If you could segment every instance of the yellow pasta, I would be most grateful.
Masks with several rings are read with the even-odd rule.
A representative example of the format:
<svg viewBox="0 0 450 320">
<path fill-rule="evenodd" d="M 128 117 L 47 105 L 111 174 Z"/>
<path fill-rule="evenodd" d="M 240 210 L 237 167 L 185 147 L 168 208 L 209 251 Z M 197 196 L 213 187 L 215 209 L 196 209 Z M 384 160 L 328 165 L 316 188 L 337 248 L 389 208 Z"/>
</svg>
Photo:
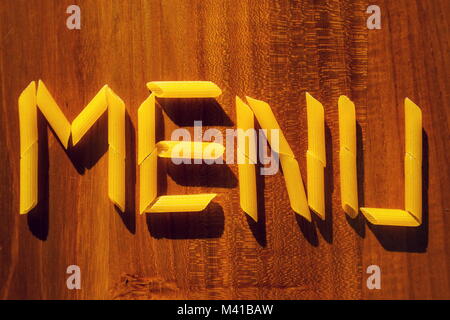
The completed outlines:
<svg viewBox="0 0 450 320">
<path fill-rule="evenodd" d="M 213 160 L 218 158 L 222 156 L 225 149 L 222 145 L 218 143 L 190 141 L 161 141 L 156 144 L 157 153 L 159 157 L 166 158 L 180 158 L 203 159 L 209 159 Z"/>
<path fill-rule="evenodd" d="M 125 200 L 126 190 L 125 192 L 126 150 L 125 123 L 125 112 L 126 114 L 125 104 L 111 89 L 105 86 L 108 109 L 108 142 L 109 146 L 108 153 L 108 159 L 109 163 L 108 170 L 108 192 L 110 200 L 122 211 L 125 211 Z"/>
<path fill-rule="evenodd" d="M 409 99 L 405 98 L 405 208 L 421 225 L 422 219 L 422 136 L 422 116 L 421 109 Z"/>
<path fill-rule="evenodd" d="M 147 212 L 195 212 L 204 210 L 212 200 L 218 194 L 212 193 L 206 194 L 179 195 L 171 195 L 161 196 L 157 198 Z"/>
<path fill-rule="evenodd" d="M 251 130 L 255 129 L 254 128 L 254 115 L 252 111 L 249 106 L 245 103 L 238 97 L 236 95 L 236 111 L 237 125 L 237 129 L 241 129 L 245 131 L 250 129 Z"/>
<path fill-rule="evenodd" d="M 38 201 L 38 143 L 34 143 L 20 158 L 20 214 L 26 214 L 35 207 Z"/>
<path fill-rule="evenodd" d="M 340 149 L 344 148 L 351 152 L 351 153 L 356 154 L 357 147 L 356 142 L 356 117 L 355 106 L 353 102 L 349 98 L 345 96 L 340 96 L 338 102 L 339 131 Z"/>
<path fill-rule="evenodd" d="M 247 163 L 239 163 L 238 166 L 239 188 L 240 200 L 240 205 L 243 211 L 247 214 L 256 222 L 258 221 L 257 196 L 256 179 L 256 171 L 255 165 Z"/>
<path fill-rule="evenodd" d="M 308 203 L 310 208 L 323 220 L 325 219 L 325 212 L 324 189 L 324 174 L 323 163 L 318 159 L 308 150 L 306 155 L 307 163 L 307 185 Z"/>
<path fill-rule="evenodd" d="M 338 103 L 339 123 L 339 131 L 340 149 L 339 153 L 340 167 L 340 178 L 341 202 L 344 212 L 353 218 L 357 217 L 358 211 L 358 198 L 357 175 L 357 167 L 356 156 L 357 152 L 356 147 L 356 125 L 355 106 L 353 102 L 345 96 L 340 96 Z"/>
<path fill-rule="evenodd" d="M 58 137 L 65 148 L 69 148 L 69 140 L 72 135 L 72 144 L 76 145 L 85 134 L 108 108 L 108 143 L 109 147 L 108 194 L 111 201 L 123 211 L 125 210 L 125 159 L 126 155 L 125 140 L 125 104 L 106 84 L 75 119 L 71 125 L 48 90 L 40 79 L 36 90 L 34 81 L 24 90 L 19 98 L 19 109 L 21 144 L 20 192 L 21 198 L 20 213 L 26 213 L 37 204 L 37 189 L 38 147 L 36 104 Z"/>
<path fill-rule="evenodd" d="M 414 158 L 421 162 L 422 162 L 422 115 L 421 110 L 416 104 L 406 97 L 405 102 L 405 152 Z"/>
<path fill-rule="evenodd" d="M 272 130 L 278 130 L 278 142 L 270 133 L 266 136 L 273 151 L 279 153 L 281 165 L 283 170 L 285 180 L 291 207 L 295 212 L 310 221 L 311 220 L 310 211 L 309 211 L 299 168 L 298 163 L 269 105 L 263 101 L 262 101 L 247 97 L 247 100 L 261 127 L 269 132 Z"/>
<path fill-rule="evenodd" d="M 28 149 L 34 144 L 38 142 L 37 118 L 36 97 L 36 88 L 35 83 L 33 80 L 21 94 L 18 101 L 19 109 L 20 140 L 20 155 L 23 156 Z"/>
<path fill-rule="evenodd" d="M 422 221 L 422 114 L 420 108 L 407 98 L 405 100 L 405 155 L 404 159 L 405 203 L 405 210 L 378 208 L 361 208 L 361 211 L 371 223 L 380 225 L 401 226 L 406 226 L 415 227 L 421 225 Z"/>
<path fill-rule="evenodd" d="M 36 95 L 36 86 L 33 80 L 21 94 L 18 100 L 20 135 L 20 196 L 20 214 L 25 214 L 35 207 L 38 201 L 38 141 L 37 118 Z"/>
<path fill-rule="evenodd" d="M 341 200 L 341 204 L 343 209 L 345 213 L 349 215 L 350 217 L 355 218 L 358 214 L 359 207 L 358 206 L 357 174 L 356 168 L 357 164 L 355 155 L 344 148 L 340 150 L 339 156 L 340 166 L 340 180 Z"/>
<path fill-rule="evenodd" d="M 251 217 L 254 221 L 258 222 L 257 196 L 255 163 L 250 161 L 249 157 L 256 156 L 256 145 L 253 145 L 253 150 L 250 149 L 252 145 L 250 141 L 246 140 L 246 137 L 243 131 L 254 130 L 254 117 L 251 110 L 240 98 L 236 97 L 236 110 L 237 118 L 238 140 L 237 153 L 238 151 L 238 168 L 239 182 L 240 204 L 243 211 Z"/>
<path fill-rule="evenodd" d="M 39 81 L 37 91 L 37 104 L 42 113 L 54 131 L 65 148 L 67 149 L 71 133 L 71 125 L 44 84 L 40 79 Z"/>
<path fill-rule="evenodd" d="M 69 141 L 72 136 L 72 145 L 76 145 L 104 112 L 108 110 L 108 196 L 120 210 L 125 211 L 125 164 L 126 154 L 125 119 L 126 111 L 124 102 L 105 84 L 72 123 L 69 122 L 43 82 L 39 79 L 38 86 L 33 80 L 19 96 L 18 103 L 20 134 L 20 214 L 26 214 L 35 207 L 38 201 L 38 148 L 37 107 L 41 111 L 65 148 L 69 148 Z M 236 96 L 236 107 L 238 134 L 238 158 L 240 206 L 253 220 L 258 221 L 256 177 L 255 163 L 257 151 L 253 132 L 255 116 L 265 133 L 273 152 L 279 157 L 291 206 L 294 211 L 311 222 L 310 208 L 325 220 L 324 169 L 326 165 L 324 109 L 321 103 L 306 92 L 308 131 L 308 149 L 306 154 L 308 198 L 305 193 L 298 162 L 270 107 L 266 102 L 247 97 L 248 105 Z M 159 81 L 146 84 L 152 93 L 140 106 L 138 112 L 138 162 L 140 169 L 140 213 L 149 212 L 188 212 L 204 210 L 216 195 L 212 193 L 204 194 L 158 196 L 157 175 L 157 157 L 215 160 L 222 156 L 225 150 L 222 144 L 212 142 L 170 141 L 155 141 L 155 116 L 156 98 L 215 98 L 222 93 L 218 85 L 208 81 Z M 404 163 L 405 209 L 361 208 L 362 212 L 372 224 L 398 226 L 419 226 L 422 222 L 422 113 L 420 108 L 406 97 L 405 102 L 405 148 Z M 344 96 L 340 96 L 338 105 L 339 117 L 341 201 L 343 210 L 353 218 L 358 214 L 357 153 L 355 107 L 352 101 Z"/>
<path fill-rule="evenodd" d="M 118 153 L 113 149 L 109 147 L 108 156 L 108 195 L 111 201 L 123 212 L 125 211 L 125 159 L 123 155 Z"/>
<path fill-rule="evenodd" d="M 310 95 L 309 93 L 306 93 L 307 111 L 308 135 L 308 151 L 312 153 L 323 165 L 324 168 L 326 165 L 325 140 L 324 117 L 324 109 L 321 103 Z"/>
<path fill-rule="evenodd" d="M 252 110 L 262 129 L 265 129 L 269 132 L 273 130 L 278 130 L 279 134 L 279 142 L 272 139 L 270 133 L 266 136 L 270 145 L 272 150 L 280 154 L 287 155 L 293 157 L 295 157 L 292 150 L 283 133 L 271 109 L 269 104 L 263 101 L 251 98 L 247 96 L 246 98 Z"/>
<path fill-rule="evenodd" d="M 224 146 L 217 143 L 182 141 L 155 141 L 155 97 L 166 98 L 214 98 L 221 94 L 221 90 L 214 83 L 206 81 L 162 81 L 148 83 L 147 87 L 153 92 L 141 105 L 138 110 L 138 162 L 140 169 L 140 213 L 149 212 L 171 212 L 202 211 L 216 195 L 212 194 L 180 195 L 161 196 L 157 198 L 157 157 L 171 158 L 218 159 L 224 152 Z"/>
<path fill-rule="evenodd" d="M 107 86 L 104 86 L 72 122 L 71 132 L 72 136 L 72 144 L 75 145 L 78 143 L 85 134 L 100 117 L 107 109 L 108 107 L 106 95 L 106 90 Z"/>
<path fill-rule="evenodd" d="M 405 169 L 404 167 L 405 175 L 405 210 L 411 214 L 420 224 L 422 220 L 422 167 L 421 162 L 407 154 L 405 154 Z"/>
<path fill-rule="evenodd" d="M 140 202 L 139 200 L 140 208 L 140 215 L 148 211 L 152 203 L 157 196 L 157 152 L 153 152 L 146 158 L 141 162 L 139 166 L 140 182 Z"/>
<path fill-rule="evenodd" d="M 236 97 L 236 107 L 237 129 L 237 159 L 238 163 L 249 163 L 256 164 L 257 158 L 257 146 L 256 135 L 254 127 L 254 115 L 252 111 L 247 104 L 246 104 L 238 97 Z"/>
<path fill-rule="evenodd" d="M 156 144 L 155 139 L 155 97 L 152 93 L 140 106 L 138 110 L 138 164 L 141 164 L 143 160 L 151 154 L 155 148 Z"/>
<path fill-rule="evenodd" d="M 125 158 L 126 154 L 126 140 L 125 133 L 126 129 L 125 122 L 126 111 L 125 104 L 122 99 L 115 94 L 110 88 L 106 88 L 106 93 L 108 108 L 108 141 L 109 147 L 113 149 L 117 153 Z"/>
<path fill-rule="evenodd" d="M 298 214 L 302 216 L 309 221 L 311 221 L 311 215 L 310 211 L 308 207 L 308 203 L 306 195 L 302 181 L 300 170 L 297 160 L 295 158 L 284 155 L 280 155 L 280 162 L 283 170 L 285 182 L 292 209 Z"/>
<path fill-rule="evenodd" d="M 222 92 L 218 86 L 212 82 L 208 81 L 160 81 L 156 82 L 150 82 L 146 84 L 148 88 L 156 97 L 165 98 L 214 98 L 219 96 Z"/>
<path fill-rule="evenodd" d="M 322 104 L 308 93 L 306 93 L 308 132 L 308 148 L 306 157 L 307 159 L 307 184 L 308 202 L 309 206 L 321 219 L 325 219 L 324 181 L 324 168 L 326 165 L 325 142 L 324 115 L 324 110 Z"/>
<path fill-rule="evenodd" d="M 377 225 L 400 226 L 415 227 L 421 225 L 408 211 L 399 209 L 373 208 L 361 208 L 361 211 L 368 220 L 373 224 Z"/>
</svg>

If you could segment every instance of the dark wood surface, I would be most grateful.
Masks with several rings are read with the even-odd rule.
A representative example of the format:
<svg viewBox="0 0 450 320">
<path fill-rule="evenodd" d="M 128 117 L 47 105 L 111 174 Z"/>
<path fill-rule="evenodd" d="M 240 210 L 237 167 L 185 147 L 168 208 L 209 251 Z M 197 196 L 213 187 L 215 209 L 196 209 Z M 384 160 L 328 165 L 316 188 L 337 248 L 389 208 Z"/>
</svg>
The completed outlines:
<svg viewBox="0 0 450 320">
<path fill-rule="evenodd" d="M 214 299 L 218 298 L 271 299 L 450 298 L 449 183 L 449 149 L 450 2 L 446 0 L 398 0 L 369 2 L 381 6 L 382 30 L 367 30 L 367 0 L 275 1 L 76 1 L 81 6 L 82 30 L 67 30 L 65 9 L 75 1 L 2 0 L 0 4 L 0 294 L 0 298 L 61 299 L 145 298 Z M 204 213 L 138 215 L 137 206 L 139 183 L 136 161 L 138 105 L 147 97 L 146 82 L 158 80 L 211 80 L 224 90 L 217 105 L 208 100 L 201 103 L 161 101 L 158 132 L 168 140 L 172 129 L 202 117 L 205 125 L 223 130 L 235 126 L 234 97 L 247 95 L 270 103 L 299 162 L 305 182 L 307 140 L 305 91 L 312 93 L 325 107 L 327 150 L 326 187 L 327 219 L 309 224 L 297 217 L 290 208 L 282 174 L 258 179 L 260 223 L 252 224 L 239 207 L 237 165 L 177 167 L 161 161 L 160 188 L 167 194 L 216 192 L 220 194 Z M 42 79 L 71 121 L 106 82 L 125 101 L 127 109 L 127 211 L 121 215 L 107 198 L 107 122 L 104 116 L 76 148 L 66 153 L 41 116 L 40 121 L 40 203 L 29 216 L 19 216 L 19 132 L 17 97 L 30 81 Z M 355 221 L 346 217 L 340 207 L 337 98 L 342 94 L 348 95 L 357 105 L 360 205 L 394 208 L 403 208 L 404 98 L 409 97 L 422 108 L 424 133 L 424 224 L 418 228 L 373 227 L 360 215 Z M 72 264 L 81 266 L 82 290 L 66 289 L 66 267 Z M 382 290 L 366 289 L 366 267 L 379 264 L 382 274 Z"/>
</svg>

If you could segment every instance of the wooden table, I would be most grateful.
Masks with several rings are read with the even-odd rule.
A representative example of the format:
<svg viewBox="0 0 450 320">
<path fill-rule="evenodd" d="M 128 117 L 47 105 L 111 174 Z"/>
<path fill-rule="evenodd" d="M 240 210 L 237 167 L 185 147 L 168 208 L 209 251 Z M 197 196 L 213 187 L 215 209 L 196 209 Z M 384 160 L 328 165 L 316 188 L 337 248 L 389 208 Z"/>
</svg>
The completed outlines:
<svg viewBox="0 0 450 320">
<path fill-rule="evenodd" d="M 236 1 L 151 1 L 84 1 L 18 0 L 0 2 L 0 262 L 0 297 L 7 299 L 102 299 L 107 298 L 178 299 L 420 299 L 450 298 L 450 191 L 449 146 L 450 4 L 449 0 L 372 0 Z M 223 131 L 236 126 L 235 96 L 249 96 L 269 102 L 298 160 L 305 182 L 307 138 L 305 92 L 311 92 L 325 107 L 327 151 L 326 186 L 327 219 L 306 223 L 291 210 L 282 174 L 258 179 L 260 222 L 254 225 L 240 209 L 236 165 L 198 166 L 176 166 L 160 160 L 160 189 L 166 194 L 218 192 L 216 200 L 204 213 L 138 215 L 139 179 L 137 165 L 137 108 L 148 95 L 145 83 L 158 80 L 211 80 L 224 90 L 217 102 L 161 101 L 158 116 L 160 138 L 169 139 L 173 129 L 203 118 L 205 128 L 216 127 Z M 75 150 L 65 151 L 41 115 L 39 123 L 40 159 L 39 205 L 31 214 L 19 216 L 19 130 L 17 98 L 31 80 L 43 80 L 71 122 L 103 85 L 108 84 L 127 104 L 127 209 L 124 214 L 117 211 L 107 197 L 107 117 L 102 117 Z M 424 223 L 420 228 L 373 227 L 361 215 L 355 220 L 346 217 L 340 206 L 337 99 L 342 94 L 348 95 L 357 105 L 360 205 L 403 209 L 404 97 L 409 97 L 422 108 L 424 135 Z M 367 5 L 376 3 L 382 10 L 381 30 L 367 30 Z M 66 289 L 66 267 L 75 264 L 81 268 L 81 290 Z M 74 2 L 81 7 L 81 30 L 68 30 L 66 8 Z M 377 264 L 381 269 L 381 290 L 368 290 L 366 267 Z"/>
</svg>

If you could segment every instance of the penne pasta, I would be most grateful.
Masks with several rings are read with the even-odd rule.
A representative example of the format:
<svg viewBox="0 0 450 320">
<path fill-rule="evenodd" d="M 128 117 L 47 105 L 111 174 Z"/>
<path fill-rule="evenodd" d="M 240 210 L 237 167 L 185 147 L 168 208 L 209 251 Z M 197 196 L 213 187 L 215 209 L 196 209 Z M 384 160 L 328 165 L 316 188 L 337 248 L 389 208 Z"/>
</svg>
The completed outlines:
<svg viewBox="0 0 450 320">
<path fill-rule="evenodd" d="M 323 220 L 325 219 L 324 180 L 324 168 L 326 165 L 325 140 L 324 117 L 324 110 L 322 104 L 308 93 L 306 93 L 307 111 L 308 135 L 308 148 L 306 156 L 307 160 L 307 190 L 309 207 Z"/>
<path fill-rule="evenodd" d="M 379 225 L 402 226 L 408 226 L 415 227 L 421 225 L 422 221 L 422 114 L 420 108 L 406 97 L 404 110 L 405 114 L 405 146 L 404 169 L 405 193 L 405 210 L 377 208 L 361 208 L 361 211 L 371 223 Z"/>
<path fill-rule="evenodd" d="M 138 109 L 138 164 L 141 164 L 145 158 L 149 156 L 154 150 L 156 145 L 155 138 L 155 97 L 152 93 L 140 106 Z"/>
<path fill-rule="evenodd" d="M 108 109 L 108 136 L 109 154 L 108 162 L 109 166 L 108 173 L 108 195 L 112 202 L 121 210 L 125 211 L 125 164 L 126 150 L 125 143 L 125 103 L 106 85 L 102 88 L 71 124 L 65 116 L 43 82 L 39 79 L 37 91 L 33 82 L 23 91 L 19 98 L 19 111 L 21 146 L 21 165 L 20 172 L 21 180 L 20 190 L 21 198 L 20 213 L 25 213 L 31 210 L 37 203 L 37 193 L 38 143 L 36 106 L 37 105 L 65 148 L 69 148 L 69 140 L 72 136 L 72 144 L 76 145 L 104 112 Z"/>
<path fill-rule="evenodd" d="M 340 180 L 341 202 L 344 212 L 354 219 L 357 215 L 359 210 L 358 203 L 357 166 L 356 157 L 357 152 L 356 145 L 356 123 L 355 106 L 352 101 L 345 96 L 340 96 L 338 103 L 339 123 L 339 132 L 340 148 L 339 152 L 340 168 Z"/>
<path fill-rule="evenodd" d="M 148 212 L 194 212 L 203 211 L 217 194 L 213 193 L 206 194 L 202 194 L 180 195 L 170 195 L 162 196 L 158 197 L 147 211 Z"/>
<path fill-rule="evenodd" d="M 222 144 L 216 143 L 207 142 L 187 141 L 161 141 L 156 144 L 157 153 L 159 157 L 166 158 L 179 158 L 202 159 L 209 159 L 213 160 L 218 158 L 222 156 L 225 150 Z"/>
<path fill-rule="evenodd" d="M 39 108 L 46 119 L 54 131 L 65 148 L 67 149 L 71 133 L 71 125 L 44 84 L 40 79 L 38 83 L 36 102 Z"/>
<path fill-rule="evenodd" d="M 240 201 L 240 205 L 243 211 L 251 217 L 254 221 L 258 222 L 257 196 L 255 159 L 251 160 L 256 154 L 256 144 L 253 144 L 253 150 L 251 150 L 252 146 L 252 142 L 248 140 L 245 134 L 246 130 L 251 130 L 254 134 L 254 117 L 252 112 L 248 105 L 243 102 L 239 97 L 236 97 L 236 106 L 238 137 L 237 155 L 238 163 L 239 187 Z"/>
<path fill-rule="evenodd" d="M 214 98 L 220 96 L 222 93 L 221 89 L 215 84 L 209 81 L 159 81 L 155 82 L 150 82 L 146 84 L 148 88 L 156 97 L 163 98 Z"/>
<path fill-rule="evenodd" d="M 263 101 L 262 101 L 247 97 L 247 100 L 261 127 L 266 130 L 266 137 L 273 151 L 279 154 L 279 157 L 283 171 L 291 207 L 296 213 L 311 221 L 311 216 L 307 204 L 307 200 L 304 189 L 297 160 L 296 159 L 269 105 Z M 273 130 L 278 130 L 278 139 L 273 138 L 272 134 L 269 133 Z"/>
<path fill-rule="evenodd" d="M 75 146 L 92 126 L 108 108 L 108 104 L 107 100 L 106 95 L 107 86 L 105 85 L 94 97 L 75 119 L 73 121 L 71 126 L 72 144 Z"/>
<path fill-rule="evenodd" d="M 140 198 L 139 202 L 140 206 L 140 215 L 148 211 L 152 203 L 157 196 L 157 153 L 153 152 L 146 158 L 141 162 L 139 166 L 140 184 Z"/>
<path fill-rule="evenodd" d="M 207 81 L 163 81 L 159 82 L 150 82 L 146 85 L 152 93 L 141 105 L 138 110 L 138 162 L 140 169 L 140 213 L 149 212 L 170 212 L 203 211 L 216 194 L 175 195 L 157 197 L 157 157 L 172 158 L 208 159 L 213 160 L 222 156 L 225 150 L 222 144 L 206 142 L 176 141 L 155 141 L 155 98 L 214 98 L 221 94 L 221 90 L 214 83 Z"/>
<path fill-rule="evenodd" d="M 20 214 L 26 214 L 36 206 L 38 201 L 38 143 L 35 143 L 21 156 L 20 161 Z"/>
</svg>

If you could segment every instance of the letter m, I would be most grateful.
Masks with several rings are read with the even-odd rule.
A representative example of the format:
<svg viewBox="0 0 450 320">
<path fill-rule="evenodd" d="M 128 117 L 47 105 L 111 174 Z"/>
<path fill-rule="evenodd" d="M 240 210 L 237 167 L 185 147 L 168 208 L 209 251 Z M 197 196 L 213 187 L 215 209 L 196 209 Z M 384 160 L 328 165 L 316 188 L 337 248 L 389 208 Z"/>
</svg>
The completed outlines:
<svg viewBox="0 0 450 320">
<path fill-rule="evenodd" d="M 37 118 L 37 109 L 38 107 L 64 147 L 68 150 L 70 137 L 72 140 L 72 146 L 76 145 L 104 112 L 108 110 L 108 192 L 110 200 L 121 210 L 125 211 L 125 157 L 126 153 L 125 142 L 125 103 L 106 85 L 102 88 L 76 118 L 71 124 L 67 119 L 42 81 L 39 80 L 37 88 L 33 80 L 21 94 L 18 101 L 20 132 L 20 214 L 26 214 L 36 206 L 38 201 L 38 141 Z"/>
</svg>

